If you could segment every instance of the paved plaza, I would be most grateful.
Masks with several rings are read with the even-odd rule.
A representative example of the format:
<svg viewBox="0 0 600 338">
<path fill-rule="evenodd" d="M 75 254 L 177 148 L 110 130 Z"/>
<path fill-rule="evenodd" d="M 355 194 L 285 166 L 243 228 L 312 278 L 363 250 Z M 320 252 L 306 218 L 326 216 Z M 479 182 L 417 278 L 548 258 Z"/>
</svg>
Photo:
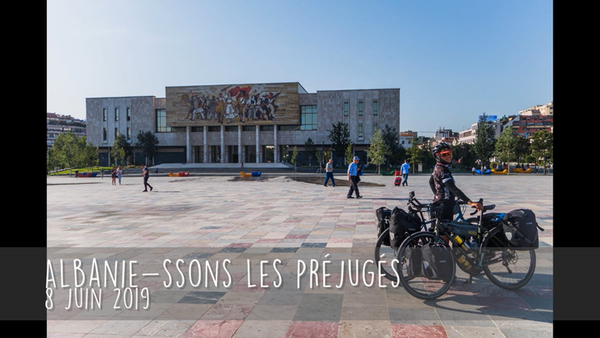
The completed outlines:
<svg viewBox="0 0 600 338">
<path fill-rule="evenodd" d="M 407 187 L 393 186 L 394 176 L 364 175 L 359 186 L 363 199 L 348 199 L 343 174 L 336 174 L 337 187 L 297 181 L 284 174 L 263 173 L 262 177 L 241 179 L 235 174 L 197 174 L 186 177 L 151 175 L 152 192 L 143 192 L 142 177 L 136 174 L 124 175 L 121 185 L 112 185 L 110 177 L 80 178 L 64 176 L 47 178 L 47 241 L 51 297 L 47 318 L 47 337 L 444 337 L 553 337 L 553 176 L 535 175 L 485 176 L 455 175 L 457 185 L 472 199 L 484 198 L 484 204 L 496 204 L 496 211 L 505 212 L 518 208 L 532 208 L 545 231 L 541 233 L 535 275 L 528 285 L 517 291 L 504 290 L 494 285 L 482 274 L 474 277 L 472 284 L 464 284 L 467 275 L 457 269 L 458 280 L 444 296 L 432 301 L 423 301 L 408 295 L 402 287 L 376 275 L 376 265 L 372 264 L 376 233 L 374 211 L 380 207 L 405 207 L 410 190 L 423 202 L 430 201 L 429 175 L 410 175 Z M 325 177 L 318 174 L 295 174 L 299 177 Z"/>
</svg>

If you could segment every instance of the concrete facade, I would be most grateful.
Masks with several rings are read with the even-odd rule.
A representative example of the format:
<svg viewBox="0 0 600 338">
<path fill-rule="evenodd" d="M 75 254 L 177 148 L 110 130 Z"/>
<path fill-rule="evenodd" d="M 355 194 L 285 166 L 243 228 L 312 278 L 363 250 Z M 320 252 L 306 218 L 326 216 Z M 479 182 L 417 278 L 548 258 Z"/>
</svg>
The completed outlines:
<svg viewBox="0 0 600 338">
<path fill-rule="evenodd" d="M 258 125 L 237 123 L 214 125 L 188 125 L 184 127 L 171 127 L 167 122 L 159 123 L 160 116 L 170 115 L 168 98 L 158 98 L 153 96 L 90 98 L 86 98 L 87 138 L 91 143 L 99 148 L 100 164 L 111 164 L 108 154 L 118 132 L 126 136 L 133 146 L 136 142 L 136 135 L 141 131 L 152 131 L 159 141 L 159 153 L 151 164 L 175 162 L 198 163 L 243 163 L 282 162 L 286 149 L 290 151 L 296 145 L 301 152 L 308 138 L 312 139 L 316 147 L 330 148 L 328 136 L 332 125 L 341 122 L 348 124 L 351 142 L 355 145 L 355 150 L 362 151 L 367 149 L 372 135 L 376 128 L 384 128 L 386 124 L 399 131 L 400 105 L 400 88 L 384 89 L 328 90 L 309 93 L 298 90 L 298 115 L 303 106 L 316 106 L 316 126 L 303 126 L 303 121 L 298 125 L 281 125 L 274 121 L 269 124 Z M 134 161 L 139 162 L 144 160 L 137 155 Z"/>
</svg>

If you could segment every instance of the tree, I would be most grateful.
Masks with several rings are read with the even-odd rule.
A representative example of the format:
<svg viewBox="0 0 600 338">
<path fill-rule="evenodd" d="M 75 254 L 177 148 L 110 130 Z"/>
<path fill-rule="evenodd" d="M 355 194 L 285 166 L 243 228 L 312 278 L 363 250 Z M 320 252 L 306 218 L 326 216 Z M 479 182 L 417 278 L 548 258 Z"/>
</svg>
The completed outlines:
<svg viewBox="0 0 600 338">
<path fill-rule="evenodd" d="M 98 148 L 94 146 L 90 143 L 88 142 L 84 148 L 82 154 L 82 160 L 83 164 L 89 167 L 91 172 L 93 167 L 98 165 Z"/>
<path fill-rule="evenodd" d="M 518 141 L 514 151 L 515 151 L 515 155 L 519 163 L 523 163 L 526 159 L 526 157 L 530 154 L 530 150 L 529 148 L 530 144 L 528 140 L 526 138 L 522 137 L 518 137 Z"/>
<path fill-rule="evenodd" d="M 412 146 L 406 150 L 407 159 L 412 168 L 414 173 L 418 164 L 422 163 L 424 168 L 432 168 L 435 164 L 435 159 L 431 152 L 431 147 L 426 139 L 423 143 L 419 143 L 419 138 L 415 136 L 412 140 Z"/>
<path fill-rule="evenodd" d="M 294 146 L 291 159 L 291 163 L 294 164 L 294 172 L 296 172 L 296 166 L 297 162 L 298 152 L 297 146 Z"/>
<path fill-rule="evenodd" d="M 493 155 L 495 149 L 495 145 L 494 132 L 493 127 L 486 122 L 486 116 L 484 113 L 478 123 L 477 132 L 477 138 L 473 144 L 473 148 L 474 152 L 478 158 L 481 162 L 481 167 L 489 164 L 489 160 Z"/>
<path fill-rule="evenodd" d="M 347 147 L 345 153 L 346 163 L 348 164 L 352 162 L 353 160 L 353 144 L 350 142 Z"/>
<path fill-rule="evenodd" d="M 539 161 L 540 160 L 542 161 L 544 169 L 544 175 L 546 175 L 546 165 L 548 160 L 552 158 L 553 154 L 553 134 L 545 130 L 540 130 L 533 134 L 530 147 L 532 155 Z"/>
<path fill-rule="evenodd" d="M 510 162 L 515 155 L 515 150 L 518 144 L 519 140 L 518 136 L 514 135 L 511 128 L 506 128 L 501 134 L 495 144 L 496 153 L 502 162 Z M 507 169 L 507 175 L 510 171 L 510 164 Z"/>
<path fill-rule="evenodd" d="M 316 152 L 316 148 L 314 143 L 312 139 L 310 137 L 306 140 L 305 145 L 305 153 L 308 158 L 309 164 L 309 166 L 312 165 L 312 158 L 315 156 Z"/>
<path fill-rule="evenodd" d="M 459 163 L 464 167 L 462 168 L 468 168 L 468 169 L 472 168 L 475 164 L 476 159 L 474 154 L 472 150 L 472 146 L 467 143 L 459 143 L 461 144 L 451 146 L 453 153 L 453 158 L 456 158 Z"/>
<path fill-rule="evenodd" d="M 146 160 L 145 161 L 147 165 L 148 159 L 152 160 L 158 150 L 157 146 L 159 142 L 154 133 L 150 131 L 145 131 L 147 132 L 140 131 L 137 136 L 136 147 L 140 148 L 140 149 Z"/>
<path fill-rule="evenodd" d="M 115 164 L 122 164 L 129 158 L 133 155 L 133 150 L 131 146 L 124 135 L 120 133 L 118 133 L 115 139 L 115 141 L 111 150 L 111 156 L 116 159 Z"/>
<path fill-rule="evenodd" d="M 378 171 L 376 172 L 380 173 L 380 165 L 386 162 L 386 157 L 390 155 L 391 152 L 383 137 L 381 130 L 378 129 L 370 138 L 370 145 L 367 151 L 367 155 L 369 158 L 369 162 L 377 165 Z"/>
<path fill-rule="evenodd" d="M 318 172 L 323 172 L 324 169 L 323 169 L 322 165 L 329 160 L 327 159 L 332 157 L 330 157 L 330 155 L 331 151 L 323 148 L 324 149 L 320 149 L 316 150 L 315 155 L 318 160 L 319 158 L 319 166 L 320 168 Z"/>
<path fill-rule="evenodd" d="M 392 167 L 396 167 L 402 164 L 403 161 L 406 157 L 406 150 L 399 142 L 399 137 L 398 133 L 395 128 L 385 125 L 385 128 L 382 132 L 382 137 L 389 150 L 389 154 L 387 156 L 389 163 Z"/>
<path fill-rule="evenodd" d="M 55 167 L 70 168 L 79 167 L 87 164 L 85 160 L 85 150 L 87 145 L 85 136 L 80 136 L 76 135 L 71 132 L 69 132 L 58 135 L 52 147 L 48 152 L 47 157 L 48 155 L 47 165 L 50 167 L 47 169 L 52 169 Z"/>
<path fill-rule="evenodd" d="M 348 124 L 340 122 L 336 124 L 332 124 L 332 128 L 327 130 L 329 133 L 328 137 L 331 142 L 332 146 L 332 150 L 335 155 L 341 160 L 344 156 L 347 148 L 350 143 Z"/>
</svg>

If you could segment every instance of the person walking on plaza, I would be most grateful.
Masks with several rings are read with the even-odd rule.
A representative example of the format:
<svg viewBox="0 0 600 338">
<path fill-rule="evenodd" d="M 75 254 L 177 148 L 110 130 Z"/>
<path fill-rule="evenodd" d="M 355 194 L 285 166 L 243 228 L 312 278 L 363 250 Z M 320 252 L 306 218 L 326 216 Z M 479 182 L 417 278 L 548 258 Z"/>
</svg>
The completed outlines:
<svg viewBox="0 0 600 338">
<path fill-rule="evenodd" d="M 117 172 L 115 167 L 113 166 L 111 170 L 111 183 L 112 185 L 116 185 Z"/>
<path fill-rule="evenodd" d="M 331 159 L 329 159 L 328 164 L 327 162 L 325 170 L 326 174 L 326 178 L 324 184 L 324 186 L 327 186 L 327 183 L 330 178 L 332 182 L 332 186 L 335 187 L 335 181 L 333 175 L 333 169 L 334 171 L 333 164 L 333 160 Z"/>
<path fill-rule="evenodd" d="M 123 172 L 122 167 L 120 164 L 117 168 L 116 172 L 117 174 L 118 184 L 121 185 L 121 180 Z"/>
<path fill-rule="evenodd" d="M 350 182 L 350 188 L 347 195 L 347 198 L 354 198 L 352 195 L 354 191 L 357 199 L 363 198 L 362 197 L 359 192 L 358 185 L 359 179 L 358 164 L 360 160 L 358 156 L 354 156 L 353 162 L 349 164 L 347 173 L 349 184 Z"/>
<path fill-rule="evenodd" d="M 407 180 L 409 174 L 410 166 L 406 159 L 405 159 L 403 164 L 401 166 L 400 170 L 403 178 L 402 185 L 403 186 L 408 185 Z"/>
<path fill-rule="evenodd" d="M 146 165 L 142 164 L 141 168 L 142 170 L 142 174 L 144 182 L 144 190 L 141 192 L 145 192 L 149 191 L 146 189 L 149 187 L 151 192 L 153 189 L 153 187 L 148 183 L 149 175 L 149 171 Z"/>
</svg>

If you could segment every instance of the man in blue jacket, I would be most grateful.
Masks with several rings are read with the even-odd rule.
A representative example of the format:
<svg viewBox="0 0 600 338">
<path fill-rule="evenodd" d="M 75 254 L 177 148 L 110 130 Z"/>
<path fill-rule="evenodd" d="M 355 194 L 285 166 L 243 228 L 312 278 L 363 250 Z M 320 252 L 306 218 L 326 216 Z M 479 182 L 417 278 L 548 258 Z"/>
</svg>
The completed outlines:
<svg viewBox="0 0 600 338">
<path fill-rule="evenodd" d="M 354 198 L 352 195 L 354 191 L 357 199 L 363 198 L 362 197 L 359 192 L 358 185 L 359 179 L 358 164 L 360 160 L 358 156 L 354 156 L 353 162 L 349 164 L 347 173 L 348 177 L 348 180 L 350 184 L 350 188 L 346 198 Z"/>
<path fill-rule="evenodd" d="M 409 175 L 410 166 L 406 159 L 405 161 L 404 159 L 404 163 L 401 165 L 400 170 L 403 178 L 402 185 L 403 186 L 408 185 L 407 183 L 408 173 Z"/>
</svg>

